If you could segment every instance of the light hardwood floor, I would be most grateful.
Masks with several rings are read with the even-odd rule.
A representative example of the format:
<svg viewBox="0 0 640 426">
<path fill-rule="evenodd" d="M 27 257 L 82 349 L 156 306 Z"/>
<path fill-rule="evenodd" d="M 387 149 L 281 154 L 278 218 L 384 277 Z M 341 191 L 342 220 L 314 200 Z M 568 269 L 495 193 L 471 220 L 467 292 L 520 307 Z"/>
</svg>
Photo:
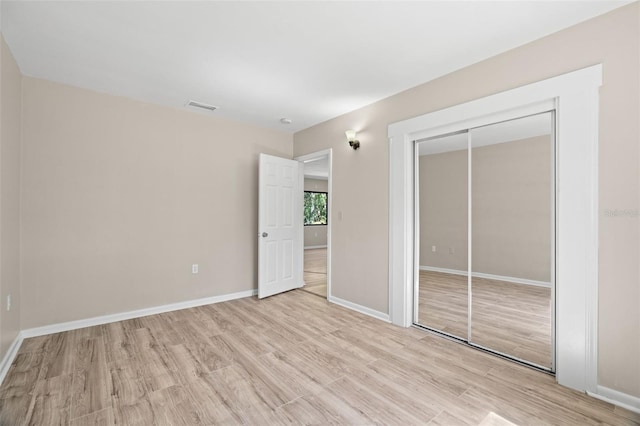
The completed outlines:
<svg viewBox="0 0 640 426">
<path fill-rule="evenodd" d="M 25 340 L 0 390 L 0 424 L 5 425 L 221 425 L 339 424 L 362 425 L 489 425 L 593 424 L 630 425 L 640 423 L 640 416 L 560 386 L 549 376 L 414 328 L 400 328 L 332 304 L 309 293 L 297 290 L 261 300 L 248 298 L 34 338 Z"/>
<path fill-rule="evenodd" d="M 473 294 L 472 317 L 472 341 L 477 344 L 533 363 L 547 368 L 551 367 L 551 292 L 548 288 L 473 277 L 472 284 Z M 468 285 L 466 276 L 420 270 L 420 282 L 418 312 L 418 323 L 437 329 L 462 338 L 467 338 L 468 298 Z"/>
<path fill-rule="evenodd" d="M 327 297 L 327 252 L 326 248 L 321 248 L 319 249 L 308 249 L 304 250 L 304 276 L 305 286 L 301 289 L 325 298 Z"/>
</svg>

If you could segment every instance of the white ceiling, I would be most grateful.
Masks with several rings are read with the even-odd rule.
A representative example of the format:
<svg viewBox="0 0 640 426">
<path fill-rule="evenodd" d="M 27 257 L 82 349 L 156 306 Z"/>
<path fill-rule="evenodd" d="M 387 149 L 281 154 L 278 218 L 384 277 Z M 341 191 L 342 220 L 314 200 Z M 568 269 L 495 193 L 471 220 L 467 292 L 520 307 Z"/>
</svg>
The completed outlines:
<svg viewBox="0 0 640 426">
<path fill-rule="evenodd" d="M 316 159 L 304 162 L 304 176 L 307 178 L 319 179 L 324 180 L 328 180 L 329 170 L 329 162 L 328 155 Z"/>
<path fill-rule="evenodd" d="M 211 114 L 258 125 L 293 132 L 337 116 L 608 11 L 630 1 L 483 1 L 291 2 L 83 1 L 24 1 L 2 1 L 2 31 L 22 71 L 26 75 L 155 103 L 181 108 L 191 99 L 221 107 Z M 293 123 L 285 126 L 278 121 L 283 117 L 291 118 Z"/>
<path fill-rule="evenodd" d="M 543 135 L 550 135 L 552 131 L 552 119 L 551 112 L 539 114 L 502 122 L 472 129 L 468 132 L 471 134 L 472 148 L 516 141 Z M 435 154 L 446 152 L 462 150 L 468 148 L 468 133 L 464 132 L 426 140 L 418 143 L 418 150 L 419 156 Z"/>
</svg>

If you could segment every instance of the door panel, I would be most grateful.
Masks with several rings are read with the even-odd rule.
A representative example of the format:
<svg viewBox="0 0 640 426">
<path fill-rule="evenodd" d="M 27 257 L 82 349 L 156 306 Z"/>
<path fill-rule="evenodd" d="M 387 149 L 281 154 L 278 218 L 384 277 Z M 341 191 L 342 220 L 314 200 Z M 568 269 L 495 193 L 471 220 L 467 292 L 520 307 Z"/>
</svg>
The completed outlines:
<svg viewBox="0 0 640 426">
<path fill-rule="evenodd" d="M 553 146 L 551 113 L 544 113 L 471 130 L 471 239 L 472 243 L 471 318 L 469 342 L 548 369 L 552 369 L 552 273 L 553 215 Z"/>
<path fill-rule="evenodd" d="M 419 245 L 418 249 L 419 267 L 416 296 L 417 301 L 414 322 L 446 334 L 466 340 L 468 331 L 468 194 L 468 149 L 467 132 L 431 139 L 417 143 L 418 159 L 416 166 L 418 194 L 418 211 Z"/>
<path fill-rule="evenodd" d="M 555 168 L 554 112 L 548 112 L 423 140 L 416 142 L 416 265 L 414 323 L 466 342 L 551 371 L 555 369 L 554 321 L 555 283 Z"/>
<path fill-rule="evenodd" d="M 301 175 L 303 165 L 296 161 L 262 154 L 260 158 L 259 173 L 260 178 L 259 187 L 259 262 L 258 297 L 261 298 L 293 289 L 302 287 L 302 261 L 301 257 L 302 249 L 302 194 Z"/>
</svg>

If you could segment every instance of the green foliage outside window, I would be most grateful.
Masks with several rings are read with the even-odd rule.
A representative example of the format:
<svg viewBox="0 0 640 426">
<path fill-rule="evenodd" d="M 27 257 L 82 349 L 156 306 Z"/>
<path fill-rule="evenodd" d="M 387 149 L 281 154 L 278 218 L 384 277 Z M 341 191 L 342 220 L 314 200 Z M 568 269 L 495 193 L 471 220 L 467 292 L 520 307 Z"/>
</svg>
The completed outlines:
<svg viewBox="0 0 640 426">
<path fill-rule="evenodd" d="M 321 192 L 316 192 L 304 191 L 304 225 L 327 225 L 327 193 Z"/>
</svg>

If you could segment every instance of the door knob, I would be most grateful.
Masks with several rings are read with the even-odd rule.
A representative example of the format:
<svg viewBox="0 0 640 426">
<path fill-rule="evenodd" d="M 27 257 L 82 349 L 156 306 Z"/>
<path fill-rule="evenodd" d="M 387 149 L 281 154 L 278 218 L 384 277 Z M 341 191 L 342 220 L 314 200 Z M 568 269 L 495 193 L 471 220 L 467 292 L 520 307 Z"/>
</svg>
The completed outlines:
<svg viewBox="0 0 640 426">
<path fill-rule="evenodd" d="M 263 232 L 262 235 L 263 239 L 264 238 L 268 237 L 268 233 L 267 232 Z"/>
</svg>

